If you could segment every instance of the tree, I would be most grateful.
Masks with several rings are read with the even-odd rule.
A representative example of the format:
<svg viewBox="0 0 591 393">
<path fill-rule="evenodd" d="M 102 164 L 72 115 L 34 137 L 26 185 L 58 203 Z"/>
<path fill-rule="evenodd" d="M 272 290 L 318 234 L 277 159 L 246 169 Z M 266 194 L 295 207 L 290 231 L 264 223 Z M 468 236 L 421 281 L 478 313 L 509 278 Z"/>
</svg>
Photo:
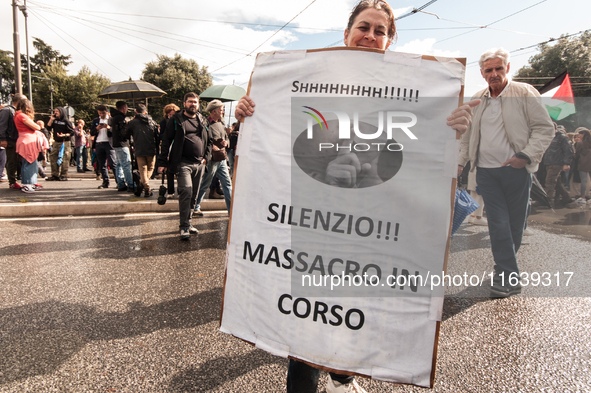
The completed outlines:
<svg viewBox="0 0 591 393">
<path fill-rule="evenodd" d="M 62 64 L 58 62 L 46 67 L 43 77 L 52 79 L 53 83 L 53 99 L 54 107 L 67 105 L 72 107 L 76 110 L 75 117 L 77 119 L 81 118 L 88 124 L 96 115 L 96 111 L 95 104 L 98 100 L 97 95 L 111 83 L 108 78 L 98 73 L 92 73 L 88 67 L 83 66 L 76 76 L 68 76 L 66 70 Z M 34 88 L 33 94 L 35 109 L 38 114 L 43 114 L 46 119 L 50 112 L 50 85 L 49 81 L 43 80 L 38 80 L 33 84 Z"/>
<path fill-rule="evenodd" d="M 572 81 L 577 113 L 559 122 L 567 127 L 568 131 L 572 131 L 580 125 L 591 126 L 591 103 L 588 98 L 591 94 L 591 80 L 591 32 L 587 31 L 576 37 L 561 37 L 552 45 L 545 43 L 539 46 L 540 52 L 529 59 L 529 65 L 521 68 L 513 79 L 523 81 L 531 84 L 538 88 L 550 81 L 549 77 L 555 77 L 567 70 Z"/>
<path fill-rule="evenodd" d="M 10 102 L 10 94 L 14 92 L 14 65 L 13 56 L 12 52 L 0 50 L 0 103 L 5 103 Z"/>
<path fill-rule="evenodd" d="M 55 50 L 49 45 L 39 38 L 33 37 L 33 46 L 37 52 L 34 56 L 31 56 L 31 70 L 32 74 L 45 72 L 45 68 L 56 63 L 61 63 L 65 68 L 73 62 L 70 61 L 71 55 L 63 55 L 57 50 Z M 21 53 L 21 65 L 23 68 L 23 75 L 26 75 L 27 69 L 27 60 L 25 55 Z"/>
<path fill-rule="evenodd" d="M 151 99 L 149 112 L 155 120 L 163 119 L 162 108 L 169 103 L 174 103 L 182 108 L 184 95 L 188 92 L 194 92 L 199 94 L 212 85 L 213 78 L 206 67 L 200 67 L 196 61 L 182 58 L 180 54 L 175 54 L 174 58 L 163 55 L 158 55 L 156 61 L 147 63 L 142 75 L 142 79 L 157 86 L 168 93 L 161 98 L 155 99 Z"/>
</svg>

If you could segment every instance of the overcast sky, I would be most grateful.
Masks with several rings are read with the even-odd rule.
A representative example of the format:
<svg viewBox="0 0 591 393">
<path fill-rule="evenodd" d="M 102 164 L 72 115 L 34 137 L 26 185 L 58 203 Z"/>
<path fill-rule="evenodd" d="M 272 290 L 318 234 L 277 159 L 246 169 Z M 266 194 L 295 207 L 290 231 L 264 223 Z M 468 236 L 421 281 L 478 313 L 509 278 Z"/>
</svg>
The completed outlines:
<svg viewBox="0 0 591 393">
<path fill-rule="evenodd" d="M 256 54 L 261 51 L 311 49 L 342 45 L 345 25 L 355 0 L 252 0 L 194 1 L 174 0 L 117 1 L 61 0 L 57 2 L 46 0 L 27 0 L 29 39 L 37 36 L 63 54 L 71 55 L 73 63 L 67 69 L 74 75 L 83 65 L 110 78 L 112 82 L 140 78 L 146 63 L 155 60 L 157 54 L 173 56 L 176 52 L 207 67 L 214 77 L 214 84 L 236 84 L 246 88 Z M 413 14 L 397 22 L 398 40 L 389 50 L 467 58 L 466 95 L 470 96 L 485 86 L 476 63 L 480 54 L 487 49 L 501 46 L 512 52 L 511 65 L 512 73 L 527 63 L 528 58 L 537 52 L 535 48 L 519 50 L 553 38 L 591 28 L 591 0 L 498 0 L 494 1 L 456 0 L 438 0 L 424 9 L 425 13 Z M 0 0 L 0 49 L 13 51 L 13 29 L 11 0 Z M 389 2 L 398 16 L 429 3 L 429 0 L 398 0 Z M 25 53 L 25 18 L 19 13 L 21 52 Z M 294 19 L 287 27 L 278 32 L 279 27 Z M 30 43 L 31 56 L 35 53 Z"/>
</svg>

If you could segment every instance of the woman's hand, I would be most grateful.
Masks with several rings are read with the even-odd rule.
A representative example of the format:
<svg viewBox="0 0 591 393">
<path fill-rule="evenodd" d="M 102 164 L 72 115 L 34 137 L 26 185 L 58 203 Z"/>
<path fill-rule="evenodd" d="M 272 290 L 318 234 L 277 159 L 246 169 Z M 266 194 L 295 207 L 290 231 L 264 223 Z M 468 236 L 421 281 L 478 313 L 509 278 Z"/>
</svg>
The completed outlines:
<svg viewBox="0 0 591 393">
<path fill-rule="evenodd" d="M 470 101 L 455 109 L 447 119 L 447 125 L 452 127 L 455 130 L 463 134 L 467 131 L 472 119 L 472 109 L 481 103 L 480 99 Z"/>
<path fill-rule="evenodd" d="M 254 108 L 255 104 L 249 96 L 245 95 L 246 96 L 241 97 L 236 107 L 234 115 L 237 121 L 241 121 L 248 116 L 252 116 L 254 112 Z"/>
</svg>

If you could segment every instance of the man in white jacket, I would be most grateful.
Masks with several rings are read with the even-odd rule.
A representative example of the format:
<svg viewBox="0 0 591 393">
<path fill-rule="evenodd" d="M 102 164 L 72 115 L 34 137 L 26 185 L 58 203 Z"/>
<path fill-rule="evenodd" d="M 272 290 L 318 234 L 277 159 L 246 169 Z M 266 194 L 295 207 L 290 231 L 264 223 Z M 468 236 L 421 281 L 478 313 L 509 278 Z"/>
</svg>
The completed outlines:
<svg viewBox="0 0 591 393">
<path fill-rule="evenodd" d="M 490 49 L 482 55 L 479 61 L 482 75 L 489 86 L 472 97 L 483 100 L 475 109 L 471 125 L 462 137 L 459 162 L 459 171 L 470 160 L 472 170 L 477 170 L 477 183 L 486 207 L 492 251 L 495 263 L 495 271 L 491 291 L 492 297 L 507 297 L 521 292 L 520 275 L 516 259 L 516 254 L 520 247 L 527 216 L 527 209 L 532 182 L 530 174 L 536 171 L 544 153 L 553 138 L 554 130 L 550 116 L 541 101 L 540 95 L 531 85 L 509 81 L 507 75 L 510 68 L 509 53 L 502 49 Z"/>
</svg>

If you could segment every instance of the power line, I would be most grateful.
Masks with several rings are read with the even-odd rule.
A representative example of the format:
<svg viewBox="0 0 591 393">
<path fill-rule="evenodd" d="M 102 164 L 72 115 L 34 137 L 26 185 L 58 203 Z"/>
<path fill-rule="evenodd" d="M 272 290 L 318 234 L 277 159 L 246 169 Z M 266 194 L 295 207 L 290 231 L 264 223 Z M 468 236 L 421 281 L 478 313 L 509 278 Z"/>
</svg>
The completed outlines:
<svg viewBox="0 0 591 393">
<path fill-rule="evenodd" d="M 450 19 L 440 17 L 440 16 L 434 13 L 424 12 L 426 11 L 419 11 L 425 14 L 435 16 L 439 20 L 462 24 L 470 26 L 477 28 L 470 31 L 474 31 L 478 29 L 483 29 L 487 28 L 495 30 L 509 32 L 519 34 L 528 35 L 532 35 L 542 37 L 546 37 L 546 36 L 530 33 L 505 29 L 490 27 L 490 25 L 479 25 L 471 23 L 458 21 Z M 470 27 L 464 27 L 464 29 L 468 29 Z M 465 34 L 470 33 L 466 32 Z M 492 22 L 495 23 L 497 22 Z M 449 37 L 452 38 L 454 37 Z M 443 41 L 446 39 L 442 40 Z"/>
<path fill-rule="evenodd" d="M 558 40 L 563 39 L 569 38 L 574 36 L 583 34 L 587 32 L 591 31 L 591 29 L 587 29 L 587 30 L 576 32 L 578 33 L 573 33 L 561 36 L 560 38 L 551 38 L 548 40 L 535 44 L 525 47 L 516 49 L 509 52 L 509 53 L 513 53 L 529 49 L 538 47 L 538 46 L 550 43 Z M 478 63 L 478 61 L 474 61 L 469 63 L 466 65 L 469 66 Z M 534 54 L 535 51 L 530 52 Z"/>
<path fill-rule="evenodd" d="M 395 21 L 402 19 L 415 14 L 418 12 L 422 11 L 423 9 L 436 2 L 438 0 L 432 0 L 427 3 L 423 5 L 418 8 L 415 8 L 409 12 L 399 17 L 395 17 Z M 325 48 L 329 48 L 340 43 L 344 40 L 341 39 L 327 46 L 325 46 Z M 396 29 L 396 33 L 397 31 L 414 30 L 422 30 L 420 29 Z M 432 28 L 435 29 L 437 28 Z M 429 29 L 424 29 L 427 30 Z"/>
<path fill-rule="evenodd" d="M 294 20 L 314 3 L 317 1 L 313 0 L 312 2 L 308 4 L 305 8 L 296 15 L 289 21 L 280 28 L 268 38 L 259 45 L 248 54 L 242 58 L 236 60 L 232 62 L 213 71 L 211 72 L 213 73 L 218 71 L 234 63 L 247 57 L 252 55 L 252 53 L 253 53 L 277 34 L 286 26 Z"/>
<path fill-rule="evenodd" d="M 452 39 L 475 31 L 483 28 L 487 28 L 491 25 L 495 24 L 510 17 L 536 6 L 547 1 L 548 0 L 544 0 L 532 5 L 513 13 L 495 21 L 481 27 L 471 30 L 467 32 L 463 33 L 450 37 L 438 41 L 435 43 L 438 43 Z"/>
<path fill-rule="evenodd" d="M 313 30 L 337 32 L 341 29 L 320 28 L 312 27 L 286 26 L 287 24 L 283 25 L 267 24 L 261 23 L 228 21 L 220 20 L 204 19 L 180 17 L 175 17 L 152 15 L 131 14 L 127 13 L 121 13 L 106 11 L 89 11 L 75 10 L 64 8 L 60 8 L 60 10 L 64 10 L 84 12 L 88 12 L 96 14 L 103 14 L 116 15 L 140 17 L 163 19 L 179 20 L 214 23 L 220 23 L 234 25 L 240 25 L 262 27 L 284 28 Z M 36 2 L 31 2 L 31 3 L 44 5 L 50 7 L 56 7 L 52 5 Z"/>
<path fill-rule="evenodd" d="M 104 74 L 106 75 L 106 73 L 97 65 L 93 62 L 75 47 L 69 42 L 65 40 L 64 41 L 80 54 L 82 56 L 92 64 L 99 70 Z M 44 18 L 37 14 L 36 15 L 36 11 L 30 10 L 32 15 L 34 15 L 55 34 L 59 37 L 61 38 L 59 34 L 57 33 L 43 20 Z M 57 28 L 65 34 L 79 43 L 87 49 L 94 53 L 94 52 L 81 43 L 77 40 L 72 37 L 61 29 L 59 27 L 55 26 Z M 116 69 L 123 73 L 125 73 L 119 69 L 115 66 L 114 66 Z M 108 63 L 112 65 L 112 64 L 104 59 L 102 60 L 104 60 Z M 102 59 L 101 55 L 96 55 L 98 56 Z"/>
<path fill-rule="evenodd" d="M 70 17 L 93 23 L 103 23 L 106 26 L 113 26 L 102 21 L 106 19 L 119 24 L 116 27 L 131 31 L 139 32 L 140 33 L 168 39 L 174 39 L 174 40 L 215 49 L 228 48 L 228 50 L 226 51 L 243 54 L 247 52 L 245 51 L 238 52 L 236 51 L 241 49 L 212 42 L 203 40 L 197 40 L 189 41 L 178 38 L 178 34 L 156 29 L 150 27 L 149 30 L 159 32 L 173 36 L 174 38 L 162 36 L 157 34 L 138 30 L 130 29 L 120 25 L 121 21 L 120 20 L 103 18 L 100 22 L 93 20 L 85 19 L 79 16 L 76 16 L 77 12 L 74 11 L 74 14 L 70 14 Z M 57 13 L 54 7 L 38 7 L 40 8 L 57 14 L 63 16 L 63 13 Z M 125 21 L 125 26 L 133 26 L 148 29 L 144 26 L 135 24 Z M 88 11 L 78 11 L 82 14 L 88 14 L 93 17 L 93 13 Z M 197 42 L 201 41 L 212 45 L 208 45 Z"/>
<path fill-rule="evenodd" d="M 94 23 L 108 28 L 116 32 L 119 32 L 125 35 L 156 45 L 161 46 L 168 49 L 174 49 L 176 52 L 185 54 L 195 58 L 210 62 L 219 64 L 218 62 L 208 59 L 174 48 L 169 45 L 165 45 L 130 34 L 125 32 L 114 26 L 107 23 L 102 22 L 92 21 L 82 18 L 78 17 L 72 17 L 72 18 Z M 116 36 L 107 32 L 103 30 L 97 30 L 102 33 L 113 38 L 131 45 L 155 55 L 159 54 L 150 49 L 147 49 L 141 46 L 134 43 L 121 38 L 121 36 Z M 60 16 L 64 16 L 63 15 L 53 10 L 43 10 L 46 12 L 50 12 Z M 89 27 L 80 21 L 74 20 L 77 23 L 81 24 L 86 27 Z M 140 34 L 144 32 L 139 31 Z M 166 36 L 161 38 L 167 38 Z"/>
<path fill-rule="evenodd" d="M 395 20 L 399 20 L 407 17 L 421 11 L 428 6 L 436 2 L 438 0 L 432 0 L 418 8 L 415 8 L 409 12 L 397 18 L 395 18 Z"/>
<path fill-rule="evenodd" d="M 176 49 L 171 47 L 167 45 L 160 44 L 156 42 L 152 41 L 126 33 L 115 27 L 111 25 L 100 22 L 93 22 L 116 31 L 134 38 L 137 38 L 143 41 L 170 49 L 174 49 L 177 52 L 186 54 L 190 56 L 204 60 L 209 60 L 199 56 Z M 119 36 L 113 35 L 105 31 L 99 30 L 102 33 L 106 35 L 133 46 L 146 51 L 155 55 L 159 54 L 150 49 L 147 49 L 143 47 L 123 39 Z M 80 22 L 76 22 L 83 25 L 85 25 Z M 54 13 L 54 11 L 48 11 Z M 83 19 L 81 18 L 75 18 L 78 19 Z M 62 15 L 58 13 L 57 15 Z"/>
</svg>

